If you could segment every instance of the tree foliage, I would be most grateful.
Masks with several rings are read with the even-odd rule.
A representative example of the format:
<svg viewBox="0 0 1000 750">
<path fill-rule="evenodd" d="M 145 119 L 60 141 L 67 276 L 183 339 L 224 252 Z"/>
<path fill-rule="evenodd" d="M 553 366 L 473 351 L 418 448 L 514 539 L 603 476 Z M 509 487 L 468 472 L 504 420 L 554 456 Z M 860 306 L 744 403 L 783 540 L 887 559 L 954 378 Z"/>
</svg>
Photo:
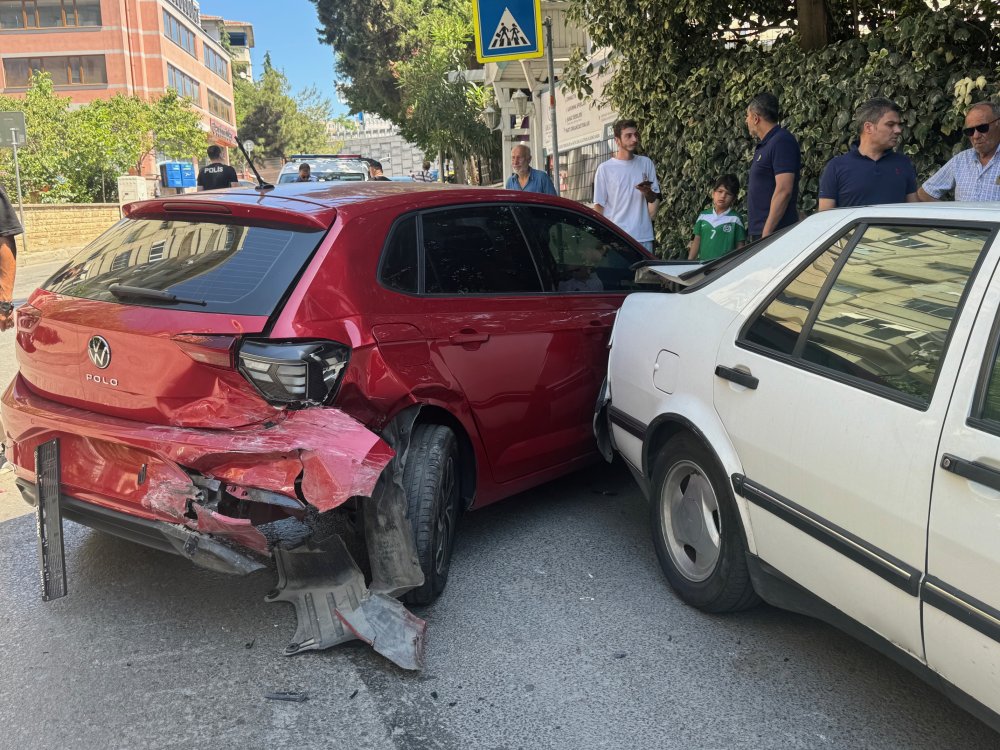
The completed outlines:
<svg viewBox="0 0 1000 750">
<path fill-rule="evenodd" d="M 335 69 L 338 75 L 341 96 L 348 102 L 354 112 L 372 112 L 398 123 L 401 118 L 403 107 L 396 76 L 390 64 L 402 57 L 402 39 L 406 28 L 400 25 L 401 19 L 393 14 L 396 5 L 394 0 L 312 0 L 316 5 L 320 25 L 320 39 L 333 47 L 336 53 Z"/>
<path fill-rule="evenodd" d="M 479 156 L 495 161 L 499 155 L 499 140 L 480 122 L 480 115 L 492 93 L 467 81 L 461 73 L 475 66 L 470 3 L 462 0 L 314 0 L 322 26 L 320 38 L 334 47 L 341 94 L 355 112 L 373 112 L 397 124 L 403 136 L 429 153 L 444 152 L 459 160 Z"/>
<path fill-rule="evenodd" d="M 490 154 L 497 139 L 480 121 L 480 115 L 491 95 L 486 91 L 453 74 L 466 69 L 472 33 L 469 14 L 439 8 L 432 10 L 414 21 L 412 37 L 421 43 L 411 56 L 394 64 L 404 115 L 400 123 L 401 133 L 409 140 L 429 152 L 444 150 L 459 158 Z"/>
<path fill-rule="evenodd" d="M 572 0 L 596 43 L 615 46 L 613 79 L 604 91 L 616 111 L 639 122 L 644 148 L 657 165 L 664 196 L 655 226 L 663 251 L 676 254 L 686 244 L 694 218 L 706 203 L 711 181 L 718 173 L 733 172 L 745 187 L 753 144 L 744 124 L 747 101 L 762 90 L 779 96 L 784 123 L 799 139 L 803 157 L 799 209 L 809 212 L 816 207 L 819 176 L 827 160 L 846 150 L 856 137 L 852 119 L 857 105 L 874 96 L 887 96 L 903 107 L 904 133 L 902 150 L 911 157 L 922 180 L 966 144 L 959 133 L 964 111 L 971 102 L 1000 95 L 1000 39 L 996 33 L 999 3 L 957 2 L 935 11 L 922 2 L 857 0 L 858 16 L 849 18 L 839 0 L 828 0 L 828 6 L 841 9 L 831 37 L 838 40 L 815 51 L 803 51 L 794 34 L 785 34 L 771 44 L 736 39 L 722 22 L 726 11 L 739 11 L 733 18 L 762 25 L 780 20 L 794 28 L 793 10 L 771 0 L 690 2 L 683 0 L 642 0 L 639 14 L 622 14 L 620 4 L 605 0 Z M 578 90 L 586 88 L 586 71 L 578 54 L 575 67 L 563 79 Z M 871 28 L 857 35 L 851 32 L 858 18 Z M 753 8 L 763 11 L 753 21 Z"/>
<path fill-rule="evenodd" d="M 234 94 L 239 138 L 253 140 L 258 150 L 255 154 L 264 157 L 286 157 L 294 153 L 322 152 L 331 148 L 326 125 L 333 118 L 330 100 L 323 98 L 315 87 L 309 87 L 292 96 L 290 83 L 284 73 L 272 65 L 269 55 L 265 55 L 262 74 L 256 82 L 238 78 L 234 79 Z"/>
<path fill-rule="evenodd" d="M 142 160 L 156 150 L 169 158 L 182 159 L 201 156 L 207 143 L 206 135 L 199 125 L 200 118 L 187 101 L 171 91 L 153 102 L 119 94 L 108 100 L 97 100 L 76 109 L 70 109 L 70 98 L 55 94 L 49 74 L 35 72 L 25 98 L 0 97 L 0 111 L 24 111 L 28 142 L 17 150 L 23 191 L 41 202 L 95 202 L 116 199 L 118 176 L 141 168 Z M 5 149 L 0 152 L 0 178 L 12 188 L 14 182 L 12 151 Z"/>
</svg>

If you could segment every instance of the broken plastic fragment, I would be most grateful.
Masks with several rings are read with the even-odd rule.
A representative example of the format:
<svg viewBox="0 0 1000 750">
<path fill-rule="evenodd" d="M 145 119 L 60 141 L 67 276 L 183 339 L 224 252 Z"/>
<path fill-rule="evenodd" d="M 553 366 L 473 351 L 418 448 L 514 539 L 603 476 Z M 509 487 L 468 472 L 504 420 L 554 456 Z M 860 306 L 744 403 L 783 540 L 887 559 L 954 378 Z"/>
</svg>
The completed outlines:
<svg viewBox="0 0 1000 750">
<path fill-rule="evenodd" d="M 368 643 L 378 652 L 404 669 L 417 670 L 422 669 L 424 657 L 424 637 L 426 622 L 414 615 L 399 601 L 383 594 L 369 594 L 358 609 L 350 611 L 336 610 L 337 616 L 358 638 Z"/>
<path fill-rule="evenodd" d="M 278 572 L 278 588 L 266 596 L 265 601 L 286 601 L 294 604 L 298 624 L 293 640 L 283 652 L 290 655 L 309 650 L 321 650 L 358 638 L 371 644 L 377 651 L 405 669 L 421 669 L 423 660 L 423 641 L 426 623 L 410 613 L 399 602 L 381 594 L 371 594 L 366 588 L 363 575 L 338 535 L 334 535 L 324 541 L 322 548 L 274 549 Z"/>
<path fill-rule="evenodd" d="M 178 525 L 162 522 L 158 523 L 159 529 L 180 554 L 199 566 L 218 572 L 240 575 L 246 575 L 266 567 L 262 563 L 245 554 L 243 554 L 208 536 L 196 533 Z"/>
<path fill-rule="evenodd" d="M 416 548 L 411 524 L 406 515 L 408 504 L 402 480 L 413 422 L 419 411 L 415 409 L 396 420 L 383 431 L 382 438 L 395 452 L 376 484 L 371 496 L 362 500 L 365 537 L 372 574 L 371 592 L 398 596 L 425 583 Z"/>
<path fill-rule="evenodd" d="M 265 699 L 293 702 L 305 702 L 308 698 L 308 694 L 303 692 L 283 691 L 276 691 L 263 694 Z"/>
</svg>

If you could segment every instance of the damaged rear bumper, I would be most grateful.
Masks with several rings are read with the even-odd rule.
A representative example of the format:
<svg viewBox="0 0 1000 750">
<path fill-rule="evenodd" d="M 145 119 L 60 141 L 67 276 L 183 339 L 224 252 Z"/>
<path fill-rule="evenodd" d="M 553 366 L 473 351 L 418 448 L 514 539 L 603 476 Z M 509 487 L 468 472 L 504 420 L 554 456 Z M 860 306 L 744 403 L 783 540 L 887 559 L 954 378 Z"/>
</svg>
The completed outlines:
<svg viewBox="0 0 1000 750">
<path fill-rule="evenodd" d="M 58 488 L 56 504 L 62 517 L 189 559 L 194 563 L 219 572 L 245 574 L 264 567 L 264 557 L 276 557 L 280 589 L 268 600 L 293 602 L 300 623 L 286 654 L 328 647 L 357 637 L 405 669 L 421 668 L 425 624 L 392 598 L 422 584 L 424 579 L 406 512 L 407 502 L 401 479 L 415 409 L 386 428 L 383 439 L 340 410 L 320 407 L 282 414 L 270 422 L 222 431 L 144 424 L 90 412 L 44 399 L 31 392 L 18 375 L 0 400 L 5 442 L 25 500 L 38 506 L 36 449 L 44 443 L 55 447 L 55 477 L 43 469 L 42 486 Z M 353 498 L 363 523 L 372 577 L 370 586 L 328 522 L 332 511 Z"/>
<path fill-rule="evenodd" d="M 63 518 L 115 536 L 165 552 L 181 555 L 202 567 L 223 573 L 238 575 L 245 575 L 265 567 L 256 555 L 240 551 L 207 535 L 191 531 L 181 526 L 146 519 L 112 510 L 65 495 L 59 495 L 60 511 Z M 18 479 L 16 483 L 25 501 L 37 508 L 37 485 Z"/>
<path fill-rule="evenodd" d="M 352 498 L 370 497 L 395 452 L 383 439 L 337 408 L 315 408 L 281 414 L 271 422 L 233 429 L 211 430 L 139 423 L 67 406 L 35 395 L 18 376 L 4 394 L 0 405 L 9 459 L 15 466 L 21 486 L 27 489 L 35 483 L 34 450 L 42 443 L 58 437 L 62 453 L 61 491 L 69 517 L 155 547 L 183 552 L 199 543 L 176 528 L 207 538 L 204 547 L 218 540 L 233 549 L 268 557 L 276 546 L 290 548 L 308 541 L 311 521 L 319 514 L 336 508 Z"/>
</svg>

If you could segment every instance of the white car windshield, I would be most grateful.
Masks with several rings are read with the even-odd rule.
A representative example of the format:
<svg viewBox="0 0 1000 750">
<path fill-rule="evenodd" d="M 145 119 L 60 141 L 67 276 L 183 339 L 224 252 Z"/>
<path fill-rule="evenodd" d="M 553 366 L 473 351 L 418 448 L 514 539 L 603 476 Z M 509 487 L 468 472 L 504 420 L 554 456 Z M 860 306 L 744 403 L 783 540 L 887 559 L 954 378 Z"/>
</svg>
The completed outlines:
<svg viewBox="0 0 1000 750">
<path fill-rule="evenodd" d="M 360 181 L 366 179 L 368 172 L 367 166 L 363 161 L 356 159 L 338 159 L 320 158 L 287 163 L 278 179 L 279 185 L 298 181 L 298 169 L 301 164 L 308 164 L 311 169 L 311 176 L 313 181 L 321 182 L 334 181 Z"/>
</svg>

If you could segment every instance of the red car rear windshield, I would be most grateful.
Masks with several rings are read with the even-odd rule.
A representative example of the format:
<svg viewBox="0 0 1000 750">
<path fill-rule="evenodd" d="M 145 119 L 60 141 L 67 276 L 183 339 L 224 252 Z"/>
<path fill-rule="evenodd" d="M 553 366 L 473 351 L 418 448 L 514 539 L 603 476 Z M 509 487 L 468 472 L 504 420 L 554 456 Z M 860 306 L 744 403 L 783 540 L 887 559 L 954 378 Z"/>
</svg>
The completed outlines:
<svg viewBox="0 0 1000 750">
<path fill-rule="evenodd" d="M 205 222 L 125 219 L 99 237 L 44 284 L 46 290 L 65 295 L 103 301 L 127 301 L 134 304 L 244 315 L 270 315 L 322 239 L 323 232 Z M 121 287 L 176 295 L 177 301 L 139 296 L 128 297 L 116 292 Z"/>
</svg>

